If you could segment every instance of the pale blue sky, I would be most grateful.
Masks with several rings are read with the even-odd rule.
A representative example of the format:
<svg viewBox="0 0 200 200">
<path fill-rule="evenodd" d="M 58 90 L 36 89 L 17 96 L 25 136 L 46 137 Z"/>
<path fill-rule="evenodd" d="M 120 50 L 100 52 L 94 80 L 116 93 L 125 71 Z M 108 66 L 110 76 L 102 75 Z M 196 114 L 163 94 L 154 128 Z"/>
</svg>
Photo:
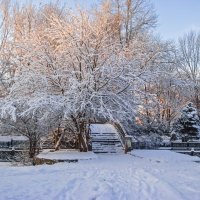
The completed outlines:
<svg viewBox="0 0 200 200">
<path fill-rule="evenodd" d="M 156 11 L 158 15 L 158 24 L 157 31 L 160 35 L 162 37 L 165 39 L 176 39 L 181 36 L 185 33 L 191 30 L 195 30 L 200 31 L 200 0 L 151 0 L 154 4 Z"/>
<path fill-rule="evenodd" d="M 185 33 L 191 30 L 200 30 L 200 0 L 148 0 L 153 3 L 157 14 L 158 16 L 158 25 L 156 31 L 163 39 L 176 39 L 181 36 Z M 62 2 L 66 4 L 67 6 L 72 7 L 76 4 L 80 4 L 80 5 L 85 7 L 89 7 L 95 4 L 101 0 L 59 0 Z M 32 0 L 32 2 L 34 2 L 39 1 L 44 3 L 45 2 L 50 0 Z M 51 1 L 54 2 L 54 0 Z"/>
</svg>

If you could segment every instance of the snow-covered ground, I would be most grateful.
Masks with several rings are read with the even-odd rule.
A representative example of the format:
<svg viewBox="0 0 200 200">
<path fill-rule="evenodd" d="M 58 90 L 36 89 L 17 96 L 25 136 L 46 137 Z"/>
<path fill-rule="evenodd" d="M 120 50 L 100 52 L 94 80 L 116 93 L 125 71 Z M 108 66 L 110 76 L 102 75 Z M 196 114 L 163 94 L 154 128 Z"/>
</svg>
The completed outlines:
<svg viewBox="0 0 200 200">
<path fill-rule="evenodd" d="M 37 156 L 39 158 L 49 159 L 54 160 L 84 160 L 93 159 L 97 158 L 97 155 L 90 151 L 91 152 L 80 152 L 73 150 L 63 150 L 51 152 L 51 150 L 46 149 Z"/>
<path fill-rule="evenodd" d="M 0 167 L 0 200 L 182 200 L 200 200 L 200 163 L 193 161 L 200 161 L 200 158 L 188 156 L 165 150 L 137 150 L 128 155 L 98 155 L 98 159 L 88 160 L 84 160 L 77 163 L 61 163 L 49 166 L 45 165 L 41 166 L 23 167 L 7 167 L 4 165 Z"/>
</svg>

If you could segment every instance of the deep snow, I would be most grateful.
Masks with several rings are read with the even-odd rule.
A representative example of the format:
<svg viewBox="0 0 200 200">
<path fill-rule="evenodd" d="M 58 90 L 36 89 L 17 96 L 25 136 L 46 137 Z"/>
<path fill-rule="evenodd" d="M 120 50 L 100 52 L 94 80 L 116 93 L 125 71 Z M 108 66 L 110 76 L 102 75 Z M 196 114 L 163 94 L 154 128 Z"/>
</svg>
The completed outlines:
<svg viewBox="0 0 200 200">
<path fill-rule="evenodd" d="M 61 163 L 49 166 L 45 165 L 41 166 L 23 167 L 7 167 L 4 165 L 0 167 L 0 200 L 87 200 L 178 200 L 182 199 L 187 200 L 200 200 L 200 163 L 193 161 L 200 161 L 200 158 L 188 156 L 165 150 L 137 150 L 130 153 L 133 155 L 127 155 L 123 154 L 119 155 L 98 155 L 98 159 L 88 160 L 84 160 L 77 163 Z"/>
</svg>

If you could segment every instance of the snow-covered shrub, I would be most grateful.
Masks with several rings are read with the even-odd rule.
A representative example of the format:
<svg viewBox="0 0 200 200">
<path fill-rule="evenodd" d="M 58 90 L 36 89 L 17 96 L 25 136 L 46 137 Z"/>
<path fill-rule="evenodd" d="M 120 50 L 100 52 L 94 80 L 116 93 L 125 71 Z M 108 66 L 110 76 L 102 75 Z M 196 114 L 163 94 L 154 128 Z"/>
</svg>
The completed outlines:
<svg viewBox="0 0 200 200">
<path fill-rule="evenodd" d="M 12 165 L 17 166 L 23 165 L 27 166 L 34 165 L 34 158 L 30 158 L 29 150 L 29 146 L 25 146 L 27 147 L 25 148 L 21 151 L 14 155 L 10 161 L 11 161 Z"/>
<path fill-rule="evenodd" d="M 159 147 L 162 146 L 163 142 L 163 138 L 159 135 L 154 133 L 150 133 L 149 135 L 143 135 L 135 137 L 136 141 L 134 142 L 135 144 L 135 148 L 142 149 L 154 149 Z"/>
</svg>

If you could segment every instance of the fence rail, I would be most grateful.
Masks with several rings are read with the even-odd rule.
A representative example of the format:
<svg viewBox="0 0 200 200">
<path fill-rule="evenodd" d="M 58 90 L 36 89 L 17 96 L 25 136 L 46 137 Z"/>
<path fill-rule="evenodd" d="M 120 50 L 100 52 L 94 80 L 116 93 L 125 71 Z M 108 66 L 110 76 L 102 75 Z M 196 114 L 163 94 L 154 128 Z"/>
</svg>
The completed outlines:
<svg viewBox="0 0 200 200">
<path fill-rule="evenodd" d="M 200 150 L 200 142 L 172 142 L 171 144 L 172 150 L 191 150 L 193 148 L 195 150 Z"/>
</svg>

